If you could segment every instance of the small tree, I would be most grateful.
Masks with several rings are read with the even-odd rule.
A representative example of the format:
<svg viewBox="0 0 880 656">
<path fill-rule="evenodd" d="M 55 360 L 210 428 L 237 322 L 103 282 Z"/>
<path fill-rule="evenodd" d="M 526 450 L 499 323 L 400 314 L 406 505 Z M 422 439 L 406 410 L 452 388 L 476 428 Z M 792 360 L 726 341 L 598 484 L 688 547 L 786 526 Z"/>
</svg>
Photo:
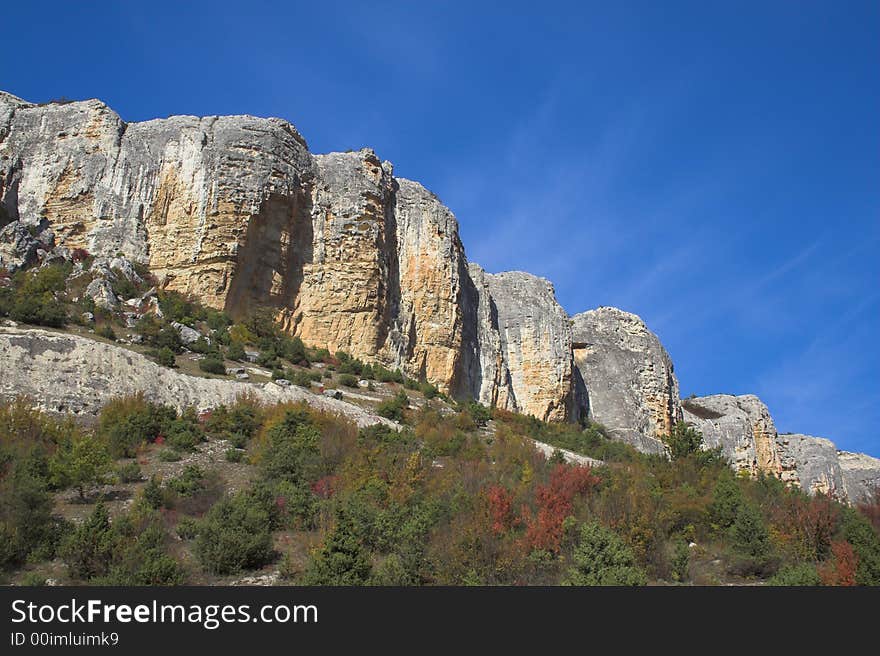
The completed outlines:
<svg viewBox="0 0 880 656">
<path fill-rule="evenodd" d="M 664 439 L 669 449 L 672 459 L 675 460 L 699 452 L 702 446 L 703 438 L 700 432 L 691 426 L 683 422 L 677 422 L 670 433 Z"/>
<path fill-rule="evenodd" d="M 399 422 L 403 420 L 403 412 L 408 406 L 408 398 L 405 392 L 401 389 L 393 398 L 379 404 L 376 409 L 377 414 L 388 419 Z"/>
<path fill-rule="evenodd" d="M 103 484 L 107 482 L 111 467 L 111 459 L 104 442 L 91 435 L 72 435 L 66 444 L 62 445 L 53 456 L 50 462 L 51 482 L 58 487 L 74 487 L 78 492 L 81 499 L 85 498 L 85 490 L 90 487 Z"/>
<path fill-rule="evenodd" d="M 738 510 L 735 520 L 730 530 L 732 556 L 734 560 L 732 570 L 742 574 L 765 574 L 772 559 L 772 546 L 764 520 L 757 508 L 749 503 L 743 503 Z"/>
<path fill-rule="evenodd" d="M 768 580 L 767 584 L 773 586 L 816 586 L 820 584 L 820 578 L 815 565 L 808 563 L 800 563 L 802 564 L 788 566 L 779 570 L 779 572 Z"/>
<path fill-rule="evenodd" d="M 711 521 L 722 530 L 727 530 L 735 522 L 739 509 L 743 503 L 742 492 L 739 485 L 732 474 L 725 472 L 719 479 L 713 491 L 712 501 L 709 509 Z"/>
<path fill-rule="evenodd" d="M 243 345 L 238 341 L 232 341 L 227 349 L 226 355 L 229 360 L 240 361 L 245 359 L 245 353 Z"/>
<path fill-rule="evenodd" d="M 369 580 L 371 573 L 371 566 L 368 552 L 363 545 L 357 530 L 357 522 L 341 507 L 336 513 L 336 526 L 322 547 L 308 563 L 303 581 L 303 585 L 328 585 L 332 586 L 351 585 L 363 585 Z"/>
<path fill-rule="evenodd" d="M 636 565 L 634 556 L 631 550 L 617 534 L 595 522 L 581 526 L 580 538 L 573 555 L 574 566 L 569 571 L 565 584 L 581 586 L 600 585 L 623 585 L 630 586 L 643 585 L 648 581 L 645 572 Z"/>
</svg>

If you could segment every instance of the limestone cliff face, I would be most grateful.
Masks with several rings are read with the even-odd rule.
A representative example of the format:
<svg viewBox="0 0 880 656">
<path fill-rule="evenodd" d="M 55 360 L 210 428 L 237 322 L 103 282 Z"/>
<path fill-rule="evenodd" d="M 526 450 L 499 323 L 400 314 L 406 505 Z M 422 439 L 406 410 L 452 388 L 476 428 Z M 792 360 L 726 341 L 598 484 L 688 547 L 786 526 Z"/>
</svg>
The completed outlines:
<svg viewBox="0 0 880 656">
<path fill-rule="evenodd" d="M 880 494 L 880 459 L 859 453 L 851 453 L 840 451 L 838 455 L 838 461 L 841 469 L 845 495 L 852 503 L 862 503 L 869 502 L 875 499 L 875 495 Z"/>
<path fill-rule="evenodd" d="M 2 93 L 0 103 L 0 201 L 9 219 L 32 225 L 49 223 L 60 245 L 110 257 L 120 251 L 149 265 L 166 288 L 196 295 L 205 303 L 240 316 L 257 306 L 273 307 L 287 329 L 312 344 L 376 359 L 434 381 L 447 391 L 458 386 L 462 337 L 462 288 L 468 275 L 455 217 L 436 197 L 415 182 L 394 179 L 390 163 L 382 163 L 371 150 L 312 156 L 300 134 L 286 120 L 245 117 L 180 117 L 127 124 L 99 100 L 36 106 Z"/>
<path fill-rule="evenodd" d="M 830 441 L 824 438 L 795 434 L 781 434 L 776 438 L 782 468 L 781 477 L 783 481 L 793 484 L 810 493 L 828 494 L 841 499 L 847 498 L 836 446 Z"/>
<path fill-rule="evenodd" d="M 761 473 L 774 476 L 809 493 L 829 494 L 849 503 L 860 503 L 868 500 L 880 484 L 880 460 L 869 456 L 838 451 L 833 442 L 825 438 L 789 433 L 779 434 L 766 405 L 756 396 L 713 395 L 682 400 L 684 421 L 695 426 L 702 432 L 706 448 L 721 447 L 723 455 L 729 459 L 735 469 L 755 475 Z"/>
<path fill-rule="evenodd" d="M 777 431 L 767 406 L 755 395 L 736 396 L 720 394 L 686 399 L 682 403 L 684 421 L 696 426 L 702 433 L 707 448 L 721 447 L 723 455 L 730 460 L 735 469 L 755 475 L 762 473 L 779 477 L 782 473 L 782 465 L 778 446 L 776 442 Z"/>
<path fill-rule="evenodd" d="M 501 364 L 501 370 L 493 373 L 492 378 L 499 381 L 496 405 L 503 408 L 532 415 L 547 421 L 560 421 L 573 418 L 574 410 L 571 346 L 571 331 L 568 316 L 556 300 L 552 284 L 545 279 L 521 272 L 507 272 L 496 274 L 483 274 L 483 293 L 487 292 L 490 305 L 497 313 L 499 355 L 488 352 L 482 357 Z M 495 337 L 490 337 L 486 342 L 495 342 Z"/>
<path fill-rule="evenodd" d="M 575 315 L 572 319 L 573 358 L 583 384 L 580 395 L 590 418 L 605 425 L 615 437 L 649 453 L 663 453 L 665 449 L 662 439 L 682 417 L 678 384 L 671 359 L 658 339 L 637 316 L 609 306 Z"/>
</svg>

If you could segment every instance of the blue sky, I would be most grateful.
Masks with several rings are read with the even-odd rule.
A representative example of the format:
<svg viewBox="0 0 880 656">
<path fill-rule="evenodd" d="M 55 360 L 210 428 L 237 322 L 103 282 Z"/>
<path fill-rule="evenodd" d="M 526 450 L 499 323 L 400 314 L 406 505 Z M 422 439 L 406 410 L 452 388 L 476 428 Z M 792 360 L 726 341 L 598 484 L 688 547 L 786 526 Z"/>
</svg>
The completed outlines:
<svg viewBox="0 0 880 656">
<path fill-rule="evenodd" d="M 100 97 L 130 121 L 177 114 L 246 113 L 287 118 L 299 128 L 315 153 L 371 146 L 403 177 L 420 180 L 456 212 L 469 258 L 492 271 L 523 269 L 552 279 L 562 305 L 571 313 L 607 304 L 640 314 L 663 340 L 675 362 L 683 394 L 756 393 L 767 402 L 780 430 L 827 436 L 844 449 L 880 453 L 880 3 L 855 1 L 438 3 L 226 2 L 206 3 L 12 3 L 3 10 L 5 62 L 0 71 L 0 88 L 30 100 Z"/>
</svg>

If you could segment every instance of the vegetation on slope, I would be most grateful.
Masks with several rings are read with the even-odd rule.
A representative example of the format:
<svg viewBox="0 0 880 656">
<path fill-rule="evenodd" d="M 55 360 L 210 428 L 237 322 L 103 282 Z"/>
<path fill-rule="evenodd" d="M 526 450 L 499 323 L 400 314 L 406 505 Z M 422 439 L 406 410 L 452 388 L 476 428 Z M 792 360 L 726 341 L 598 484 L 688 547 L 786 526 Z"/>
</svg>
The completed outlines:
<svg viewBox="0 0 880 656">
<path fill-rule="evenodd" d="M 66 582 L 133 584 L 217 583 L 255 575 L 290 584 L 328 585 L 523 584 L 604 585 L 608 584 L 766 582 L 773 584 L 880 585 L 880 537 L 868 517 L 876 517 L 877 506 L 850 509 L 825 496 L 810 497 L 771 478 L 752 480 L 735 476 L 718 455 L 700 450 L 699 436 L 679 430 L 673 459 L 644 457 L 604 438 L 601 428 L 552 425 L 470 403 L 450 413 L 446 404 L 415 409 L 400 405 L 401 431 L 378 425 L 360 430 L 346 420 L 296 403 L 265 407 L 248 398 L 206 414 L 178 413 L 135 396 L 111 402 L 91 429 L 39 413 L 24 400 L 0 405 L 0 565 L 9 581 L 34 584 L 51 577 Z M 542 457 L 532 446 L 531 438 L 606 459 L 606 466 L 589 469 Z"/>
</svg>

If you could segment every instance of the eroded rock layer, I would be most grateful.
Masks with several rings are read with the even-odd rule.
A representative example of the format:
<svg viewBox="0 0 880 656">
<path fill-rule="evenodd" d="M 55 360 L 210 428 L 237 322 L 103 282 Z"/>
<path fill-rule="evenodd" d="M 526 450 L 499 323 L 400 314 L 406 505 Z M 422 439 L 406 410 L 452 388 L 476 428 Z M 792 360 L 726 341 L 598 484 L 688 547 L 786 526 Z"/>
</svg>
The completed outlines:
<svg viewBox="0 0 880 656">
<path fill-rule="evenodd" d="M 274 383 L 257 384 L 192 376 L 160 366 L 145 356 L 118 346 L 78 336 L 31 329 L 0 328 L 0 368 L 4 373 L 0 385 L 0 398 L 10 400 L 22 395 L 29 397 L 42 410 L 84 416 L 97 415 L 103 405 L 114 398 L 139 392 L 152 401 L 169 405 L 181 410 L 190 407 L 206 409 L 233 402 L 240 394 L 252 394 L 265 403 L 305 401 L 319 409 L 347 416 L 362 427 L 378 423 L 393 424 L 352 404 L 313 394 L 295 386 L 283 387 Z"/>
</svg>

